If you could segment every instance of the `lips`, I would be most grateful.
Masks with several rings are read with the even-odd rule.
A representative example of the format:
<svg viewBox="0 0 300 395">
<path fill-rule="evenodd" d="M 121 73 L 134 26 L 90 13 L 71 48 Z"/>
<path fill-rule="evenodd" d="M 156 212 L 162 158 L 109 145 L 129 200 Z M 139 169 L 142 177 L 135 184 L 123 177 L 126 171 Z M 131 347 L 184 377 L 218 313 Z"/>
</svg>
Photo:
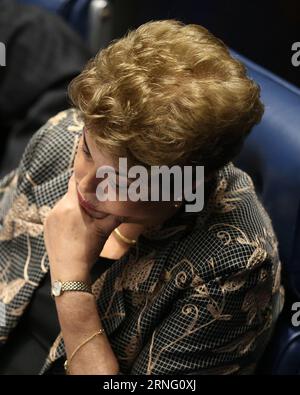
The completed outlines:
<svg viewBox="0 0 300 395">
<path fill-rule="evenodd" d="M 77 190 L 77 191 L 79 202 L 83 207 L 93 211 L 97 211 L 94 206 L 83 198 L 78 189 Z"/>
<path fill-rule="evenodd" d="M 78 199 L 80 206 L 91 216 L 100 219 L 106 217 L 108 214 L 102 212 L 95 209 L 95 207 L 90 203 L 84 199 L 77 188 L 77 191 Z"/>
</svg>

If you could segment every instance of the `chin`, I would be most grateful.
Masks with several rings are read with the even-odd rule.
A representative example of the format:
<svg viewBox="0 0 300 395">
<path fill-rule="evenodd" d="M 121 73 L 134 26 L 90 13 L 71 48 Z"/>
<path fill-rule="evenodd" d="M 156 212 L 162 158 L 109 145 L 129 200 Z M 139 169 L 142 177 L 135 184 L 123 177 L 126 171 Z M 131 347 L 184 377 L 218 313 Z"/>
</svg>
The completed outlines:
<svg viewBox="0 0 300 395">
<path fill-rule="evenodd" d="M 90 210 L 87 208 L 81 205 L 80 205 L 81 207 L 85 212 L 86 213 L 91 217 L 97 219 L 101 219 L 106 218 L 104 217 L 108 216 L 108 214 L 103 212 L 98 212 L 91 210 Z"/>
</svg>

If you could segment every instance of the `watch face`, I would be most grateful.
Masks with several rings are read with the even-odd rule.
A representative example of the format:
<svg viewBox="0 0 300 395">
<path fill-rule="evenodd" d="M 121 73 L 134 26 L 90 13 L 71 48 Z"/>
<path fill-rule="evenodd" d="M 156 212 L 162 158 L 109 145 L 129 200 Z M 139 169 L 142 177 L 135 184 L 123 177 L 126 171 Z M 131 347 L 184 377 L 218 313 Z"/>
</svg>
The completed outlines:
<svg viewBox="0 0 300 395">
<path fill-rule="evenodd" d="M 56 282 L 55 280 L 52 286 L 52 295 L 55 296 L 59 296 L 61 294 L 62 284 L 61 282 L 56 280 Z"/>
</svg>

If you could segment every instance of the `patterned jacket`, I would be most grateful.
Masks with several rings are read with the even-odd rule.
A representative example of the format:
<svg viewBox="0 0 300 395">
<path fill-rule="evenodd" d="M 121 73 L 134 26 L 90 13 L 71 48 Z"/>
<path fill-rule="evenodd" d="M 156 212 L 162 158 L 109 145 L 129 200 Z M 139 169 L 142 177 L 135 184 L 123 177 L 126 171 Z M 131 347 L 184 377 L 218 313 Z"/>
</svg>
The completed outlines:
<svg viewBox="0 0 300 395">
<path fill-rule="evenodd" d="M 269 340 L 274 324 L 283 305 L 283 295 L 280 277 L 281 266 L 278 255 L 278 245 L 270 219 L 257 197 L 251 178 L 230 162 L 220 170 L 205 192 L 205 205 L 201 212 L 191 214 L 181 210 L 161 227 L 140 236 L 137 245 L 133 247 L 94 282 L 93 291 L 97 301 L 99 315 L 112 347 L 118 359 L 121 374 L 244 374 L 253 372 L 257 361 Z M 43 222 L 52 207 L 66 193 L 74 158 L 83 126 L 76 111 L 72 109 L 58 114 L 37 131 L 26 148 L 18 168 L 0 181 L 0 344 L 4 344 L 11 330 L 15 327 L 31 299 L 32 295 L 49 269 L 49 263 L 43 240 Z M 44 373 L 54 361 L 66 354 L 61 333 L 52 346 L 40 374 Z"/>
</svg>

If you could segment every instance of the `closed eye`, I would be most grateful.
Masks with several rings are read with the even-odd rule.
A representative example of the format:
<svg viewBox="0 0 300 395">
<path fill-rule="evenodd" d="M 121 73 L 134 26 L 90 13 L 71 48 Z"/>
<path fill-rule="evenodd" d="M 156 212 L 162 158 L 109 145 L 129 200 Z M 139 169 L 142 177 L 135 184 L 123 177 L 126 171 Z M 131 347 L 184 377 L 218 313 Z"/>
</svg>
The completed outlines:
<svg viewBox="0 0 300 395">
<path fill-rule="evenodd" d="M 83 143 L 81 146 L 82 153 L 83 152 L 86 157 L 91 158 L 91 154 L 90 153 L 86 148 L 87 147 L 84 147 Z"/>
<path fill-rule="evenodd" d="M 83 142 L 81 146 L 83 153 L 89 158 L 91 158 L 91 154 L 87 144 L 86 142 L 85 135 L 83 132 Z"/>
</svg>

